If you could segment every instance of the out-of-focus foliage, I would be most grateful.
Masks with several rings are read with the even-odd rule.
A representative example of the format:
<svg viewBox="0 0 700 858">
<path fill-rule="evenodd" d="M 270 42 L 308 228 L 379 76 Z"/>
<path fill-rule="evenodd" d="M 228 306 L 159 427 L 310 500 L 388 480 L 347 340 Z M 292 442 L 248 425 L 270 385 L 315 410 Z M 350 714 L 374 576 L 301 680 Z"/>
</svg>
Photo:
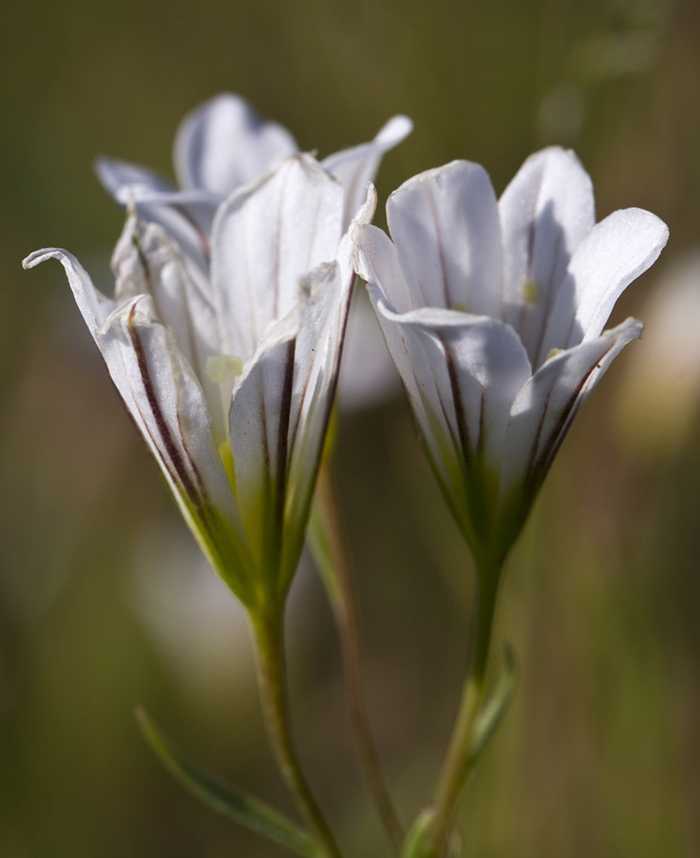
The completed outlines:
<svg viewBox="0 0 700 858">
<path fill-rule="evenodd" d="M 485 164 L 499 192 L 529 152 L 550 142 L 574 146 L 595 183 L 599 216 L 632 204 L 657 212 L 671 227 L 671 243 L 654 270 L 629 290 L 612 320 L 642 314 L 652 341 L 655 288 L 667 267 L 700 240 L 700 9 L 694 0 L 537 0 L 528 3 L 389 0 L 268 2 L 207 0 L 187 6 L 148 0 L 107 3 L 25 1 L 4 8 L 0 36 L 0 852 L 3 858 L 261 856 L 281 853 L 200 806 L 160 769 L 139 737 L 131 712 L 138 702 L 210 769 L 292 813 L 263 738 L 245 622 L 229 594 L 204 575 L 177 511 L 109 382 L 57 266 L 22 273 L 20 258 L 42 245 L 67 246 L 108 290 L 108 260 L 123 218 L 91 173 L 92 157 L 105 153 L 170 171 L 170 145 L 177 122 L 196 103 L 227 88 L 245 95 L 263 112 L 289 126 L 303 147 L 325 154 L 371 137 L 389 115 L 403 111 L 416 121 L 414 135 L 386 158 L 378 182 L 381 197 L 416 172 L 462 156 Z M 466 854 L 497 858 L 694 857 L 700 848 L 700 526 L 700 389 L 686 384 L 683 432 L 671 450 L 633 443 L 637 424 L 664 421 L 663 404 L 625 389 L 637 381 L 624 367 L 645 344 L 633 343 L 587 405 L 563 449 L 507 571 L 498 636 L 512 641 L 520 662 L 519 686 L 507 717 L 477 770 L 460 814 Z M 336 460 L 363 613 L 368 691 L 379 743 L 406 822 L 427 802 L 451 723 L 465 662 L 471 583 L 468 557 L 420 452 L 402 399 L 341 417 Z M 290 625 L 293 708 L 301 752 L 330 817 L 351 855 L 381 856 L 384 844 L 360 781 L 345 713 L 333 624 L 318 581 L 306 570 L 294 587 Z M 635 409 L 615 407 L 622 395 L 635 398 Z"/>
</svg>

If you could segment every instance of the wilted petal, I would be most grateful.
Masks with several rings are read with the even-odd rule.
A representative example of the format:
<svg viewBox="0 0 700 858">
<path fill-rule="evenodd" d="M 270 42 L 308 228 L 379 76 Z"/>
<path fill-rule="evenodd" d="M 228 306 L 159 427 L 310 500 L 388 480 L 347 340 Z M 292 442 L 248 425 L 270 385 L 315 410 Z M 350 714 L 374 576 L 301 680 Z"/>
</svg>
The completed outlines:
<svg viewBox="0 0 700 858">
<path fill-rule="evenodd" d="M 631 340 L 640 336 L 643 324 L 633 319 L 629 319 L 621 325 L 603 333 L 600 337 L 586 341 L 547 360 L 524 386 L 514 401 L 506 434 L 501 475 L 501 500 L 505 500 L 513 489 L 520 487 L 526 496 L 526 510 L 537 491 L 576 414 L 612 361 Z"/>
<path fill-rule="evenodd" d="M 566 281 L 561 290 L 549 321 L 540 358 L 544 356 L 553 348 L 565 348 L 596 338 L 603 328 L 618 298 L 628 285 L 650 267 L 660 254 L 668 239 L 668 228 L 658 217 L 642 209 L 632 208 L 615 212 L 595 226 L 576 251 L 570 262 Z"/>
<path fill-rule="evenodd" d="M 325 172 L 311 156 L 300 155 L 286 161 L 254 185 L 232 195 L 218 211 L 213 230 L 212 281 L 220 309 L 225 351 L 245 359 L 250 357 L 270 324 L 286 316 L 296 302 L 299 278 L 322 262 L 335 258 L 341 234 L 343 198 L 341 183 Z"/>
<path fill-rule="evenodd" d="M 289 132 L 277 123 L 263 119 L 245 99 L 233 94 L 222 94 L 199 106 L 185 117 L 178 130 L 175 142 L 174 156 L 176 172 L 183 188 L 206 190 L 221 197 L 227 196 L 239 187 L 255 179 L 268 168 L 298 151 L 297 143 Z"/>
<path fill-rule="evenodd" d="M 127 204 L 137 195 L 148 193 L 168 193 L 175 190 L 173 184 L 156 172 L 144 167 L 108 157 L 98 157 L 94 165 L 95 171 L 100 181 L 107 191 L 120 203 Z"/>
<path fill-rule="evenodd" d="M 289 428 L 293 394 L 295 341 L 299 326 L 298 312 L 293 312 L 269 331 L 245 367 L 234 390 L 229 415 L 230 441 L 234 464 L 236 491 L 249 541 L 259 570 L 272 579 L 279 574 L 288 455 Z"/>
<path fill-rule="evenodd" d="M 338 178 L 343 185 L 345 196 L 344 225 L 348 225 L 365 198 L 368 181 L 373 181 L 380 164 L 382 156 L 405 139 L 413 129 L 413 122 L 407 116 L 399 115 L 389 120 L 379 132 L 373 141 L 346 149 L 327 157 L 321 162 L 323 167 Z"/>
<path fill-rule="evenodd" d="M 415 305 L 456 309 L 479 315 L 501 315 L 501 232 L 496 198 L 488 175 L 480 165 L 464 161 L 456 161 L 443 167 L 425 172 L 409 180 L 390 196 L 387 206 L 387 220 L 404 276 L 413 294 Z"/>
<path fill-rule="evenodd" d="M 553 147 L 530 156 L 506 189 L 499 202 L 504 251 L 504 318 L 518 331 L 532 361 L 536 362 L 541 347 L 546 322 L 566 273 L 572 253 L 594 225 L 595 217 L 593 190 L 590 178 L 573 152 Z"/>
</svg>

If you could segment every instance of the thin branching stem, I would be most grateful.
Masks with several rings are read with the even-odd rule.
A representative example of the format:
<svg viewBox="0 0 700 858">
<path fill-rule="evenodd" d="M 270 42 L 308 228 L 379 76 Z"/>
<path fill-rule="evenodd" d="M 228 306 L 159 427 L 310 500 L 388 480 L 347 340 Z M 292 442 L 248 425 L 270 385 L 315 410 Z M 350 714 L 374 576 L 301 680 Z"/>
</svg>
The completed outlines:
<svg viewBox="0 0 700 858">
<path fill-rule="evenodd" d="M 331 474 L 328 463 L 323 463 L 317 483 L 316 498 L 322 509 L 338 589 L 336 598 L 331 600 L 340 636 L 347 697 L 352 726 L 365 776 L 379 815 L 396 854 L 400 853 L 404 837 L 404 831 L 384 777 L 370 722 L 362 675 L 361 630 L 355 588 Z"/>
</svg>

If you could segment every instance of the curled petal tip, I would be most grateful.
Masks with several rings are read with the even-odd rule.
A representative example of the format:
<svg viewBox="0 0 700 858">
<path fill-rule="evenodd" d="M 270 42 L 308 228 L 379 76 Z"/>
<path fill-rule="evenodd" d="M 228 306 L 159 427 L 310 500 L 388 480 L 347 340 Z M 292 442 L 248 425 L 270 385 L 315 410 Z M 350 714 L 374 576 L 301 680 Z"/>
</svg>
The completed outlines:
<svg viewBox="0 0 700 858">
<path fill-rule="evenodd" d="M 43 248 L 30 253 L 22 262 L 22 267 L 26 270 L 32 269 L 44 261 L 53 258 L 61 261 L 67 258 L 72 259 L 72 256 L 65 251 L 58 248 Z"/>
<path fill-rule="evenodd" d="M 402 114 L 393 117 L 385 124 L 376 137 L 376 142 L 384 144 L 396 145 L 407 137 L 414 130 L 414 123 L 410 118 Z"/>
<path fill-rule="evenodd" d="M 22 260 L 22 266 L 26 271 L 36 266 L 42 260 L 43 256 L 43 251 L 35 251 L 30 254 Z"/>
</svg>

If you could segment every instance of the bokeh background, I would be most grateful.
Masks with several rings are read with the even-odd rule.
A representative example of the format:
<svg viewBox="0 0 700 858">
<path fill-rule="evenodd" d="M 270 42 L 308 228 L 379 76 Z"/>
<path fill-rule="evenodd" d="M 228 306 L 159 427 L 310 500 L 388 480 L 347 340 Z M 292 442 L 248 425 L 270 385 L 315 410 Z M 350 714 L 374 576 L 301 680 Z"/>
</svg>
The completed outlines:
<svg viewBox="0 0 700 858">
<path fill-rule="evenodd" d="M 201 0 L 193 4 L 25 0 L 3 6 L 0 45 L 0 851 L 2 858 L 224 858 L 283 854 L 200 805 L 165 774 L 143 743 L 133 722 L 133 705 L 141 702 L 179 743 L 220 774 L 292 812 L 262 734 L 248 634 L 239 608 L 203 565 L 157 471 L 113 390 L 56 263 L 26 274 L 19 261 L 35 248 L 53 244 L 71 249 L 108 291 L 110 254 L 124 217 L 91 173 L 94 156 L 107 153 L 171 173 L 170 148 L 179 119 L 202 100 L 226 89 L 240 93 L 322 155 L 371 137 L 390 115 L 403 111 L 415 120 L 415 134 L 386 158 L 377 183 L 382 198 L 413 173 L 462 157 L 485 164 L 499 193 L 529 152 L 552 142 L 574 147 L 594 179 L 599 217 L 631 204 L 649 208 L 670 223 L 672 240 L 657 265 L 625 294 L 613 319 L 638 314 L 647 325 L 644 339 L 626 350 L 578 418 L 507 569 L 497 637 L 513 643 L 521 667 L 516 700 L 469 787 L 459 814 L 465 856 L 477 858 L 653 858 L 700 855 L 700 256 L 700 7 L 695 0 L 431 0 L 296 0 Z M 400 395 L 342 411 L 335 463 L 362 609 L 367 687 L 377 738 L 405 822 L 428 801 L 454 713 L 465 660 L 472 583 L 470 562 L 426 467 Z M 350 856 L 388 855 L 361 782 L 348 727 L 333 620 L 310 562 L 305 561 L 294 589 L 289 632 L 294 719 L 301 753 L 326 810 Z"/>
</svg>

